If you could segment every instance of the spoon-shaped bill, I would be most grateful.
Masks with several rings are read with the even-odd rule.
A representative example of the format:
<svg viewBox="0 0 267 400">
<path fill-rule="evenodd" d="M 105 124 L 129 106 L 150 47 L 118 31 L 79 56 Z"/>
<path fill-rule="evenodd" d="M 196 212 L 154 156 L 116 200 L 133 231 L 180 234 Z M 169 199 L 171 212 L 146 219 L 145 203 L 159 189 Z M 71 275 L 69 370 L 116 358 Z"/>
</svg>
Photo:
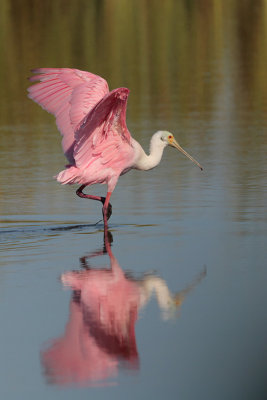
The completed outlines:
<svg viewBox="0 0 267 400">
<path fill-rule="evenodd" d="M 203 167 L 190 155 L 181 147 L 175 139 L 174 138 L 170 144 L 172 146 L 176 148 L 177 149 L 187 157 L 193 162 L 202 170 L 203 170 Z"/>
</svg>

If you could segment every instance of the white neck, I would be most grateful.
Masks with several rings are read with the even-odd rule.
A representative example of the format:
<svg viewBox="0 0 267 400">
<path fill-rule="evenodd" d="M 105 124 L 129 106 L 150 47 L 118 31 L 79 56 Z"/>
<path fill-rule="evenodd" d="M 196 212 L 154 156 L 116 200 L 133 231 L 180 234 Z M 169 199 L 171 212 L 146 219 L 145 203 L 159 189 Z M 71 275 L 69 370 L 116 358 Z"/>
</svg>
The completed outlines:
<svg viewBox="0 0 267 400">
<path fill-rule="evenodd" d="M 161 140 L 160 141 L 159 136 L 157 133 L 152 136 L 150 143 L 150 153 L 148 156 L 145 152 L 140 145 L 139 152 L 139 156 L 136 162 L 135 167 L 137 169 L 143 170 L 147 170 L 151 169 L 155 167 L 160 163 L 164 149 L 165 148 L 167 144 Z"/>
</svg>

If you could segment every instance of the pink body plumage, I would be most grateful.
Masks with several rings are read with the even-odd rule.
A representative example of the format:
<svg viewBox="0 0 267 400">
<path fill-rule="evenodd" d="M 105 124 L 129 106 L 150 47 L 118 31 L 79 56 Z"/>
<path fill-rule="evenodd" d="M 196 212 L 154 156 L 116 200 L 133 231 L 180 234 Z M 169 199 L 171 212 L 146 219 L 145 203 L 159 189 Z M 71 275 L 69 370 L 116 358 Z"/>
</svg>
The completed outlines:
<svg viewBox="0 0 267 400">
<path fill-rule="evenodd" d="M 56 177 L 61 184 L 72 184 L 77 183 L 81 185 L 75 193 L 80 197 L 101 201 L 103 205 L 102 210 L 105 228 L 107 228 L 107 222 L 112 212 L 112 208 L 109 202 L 112 193 L 120 176 L 133 168 L 141 170 L 150 170 L 159 164 L 165 147 L 169 145 L 176 148 L 191 160 L 202 170 L 202 166 L 180 146 L 171 133 L 167 131 L 158 131 L 152 137 L 150 143 L 150 155 L 146 154 L 138 142 L 131 137 L 126 125 L 126 110 L 129 91 L 127 88 L 118 88 L 110 92 L 106 81 L 102 78 L 91 73 L 73 69 L 64 68 L 60 69 L 48 68 L 43 68 L 32 71 L 37 74 L 29 79 L 37 83 L 28 89 L 30 98 L 39 104 L 46 110 L 55 115 L 58 128 L 63 136 L 62 143 L 63 150 L 69 162 L 65 170 L 61 171 Z M 107 183 L 108 189 L 106 198 L 83 193 L 83 189 L 88 185 Z"/>
<path fill-rule="evenodd" d="M 65 170 L 61 171 L 56 177 L 61 184 L 76 184 L 89 185 L 97 183 L 106 183 L 108 187 L 108 192 L 112 192 L 120 175 L 132 167 L 136 157 L 133 140 L 126 126 L 126 110 L 129 91 L 127 88 L 119 88 L 109 92 L 108 85 L 104 79 L 91 73 L 75 69 L 61 68 L 41 68 L 32 71 L 37 74 L 31 77 L 30 82 L 40 81 L 29 88 L 29 97 L 55 116 L 57 126 L 63 136 L 62 143 L 63 151 L 69 162 Z"/>
</svg>

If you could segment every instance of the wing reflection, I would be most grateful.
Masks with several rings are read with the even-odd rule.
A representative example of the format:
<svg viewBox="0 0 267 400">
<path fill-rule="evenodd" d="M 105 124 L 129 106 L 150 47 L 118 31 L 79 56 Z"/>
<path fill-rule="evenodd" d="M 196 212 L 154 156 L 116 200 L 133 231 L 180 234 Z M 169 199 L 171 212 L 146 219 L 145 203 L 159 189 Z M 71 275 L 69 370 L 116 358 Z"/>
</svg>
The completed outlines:
<svg viewBox="0 0 267 400">
<path fill-rule="evenodd" d="M 137 280 L 127 277 L 119 265 L 111 250 L 112 235 L 106 231 L 103 250 L 94 252 L 80 259 L 82 270 L 64 273 L 61 277 L 63 284 L 73 290 L 73 295 L 70 304 L 70 315 L 63 336 L 50 343 L 48 348 L 41 353 L 41 357 L 46 377 L 48 382 L 63 385 L 67 384 L 86 385 L 104 385 L 115 384 L 114 379 L 118 374 L 119 368 L 136 370 L 140 367 L 135 335 L 135 324 L 137 320 L 138 310 L 145 305 L 154 292 L 165 317 L 169 317 L 175 310 L 179 309 L 186 295 L 201 279 L 205 275 L 205 271 L 188 287 L 175 295 L 171 294 L 164 280 L 154 275 L 147 275 Z M 99 269 L 91 268 L 90 263 L 92 258 L 100 256 L 106 253 L 110 256 L 110 268 Z"/>
</svg>

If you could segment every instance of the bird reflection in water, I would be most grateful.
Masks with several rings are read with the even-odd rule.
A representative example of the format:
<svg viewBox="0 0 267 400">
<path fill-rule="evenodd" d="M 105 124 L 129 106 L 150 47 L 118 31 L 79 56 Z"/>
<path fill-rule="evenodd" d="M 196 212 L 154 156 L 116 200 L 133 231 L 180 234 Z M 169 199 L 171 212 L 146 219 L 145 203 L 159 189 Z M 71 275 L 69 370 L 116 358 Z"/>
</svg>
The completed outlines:
<svg viewBox="0 0 267 400">
<path fill-rule="evenodd" d="M 47 382 L 62 385 L 76 385 L 81 386 L 86 385 L 99 386 L 116 384 L 114 380 L 118 373 L 119 368 L 135 370 L 139 369 L 139 358 L 136 344 L 135 329 L 139 309 L 143 307 L 154 293 L 165 318 L 169 317 L 179 309 L 186 295 L 205 275 L 205 270 L 185 289 L 174 295 L 169 290 L 165 281 L 154 274 L 145 275 L 140 279 L 134 279 L 126 275 L 119 265 L 111 250 L 112 236 L 110 232 L 105 231 L 104 238 L 104 246 L 102 250 L 94 252 L 80 259 L 82 270 L 63 273 L 61 277 L 63 284 L 73 290 L 73 295 L 70 304 L 70 315 L 63 336 L 50 342 L 48 348 L 41 352 L 41 357 Z M 110 259 L 110 268 L 98 269 L 90 267 L 90 259 L 107 254 Z"/>
</svg>

